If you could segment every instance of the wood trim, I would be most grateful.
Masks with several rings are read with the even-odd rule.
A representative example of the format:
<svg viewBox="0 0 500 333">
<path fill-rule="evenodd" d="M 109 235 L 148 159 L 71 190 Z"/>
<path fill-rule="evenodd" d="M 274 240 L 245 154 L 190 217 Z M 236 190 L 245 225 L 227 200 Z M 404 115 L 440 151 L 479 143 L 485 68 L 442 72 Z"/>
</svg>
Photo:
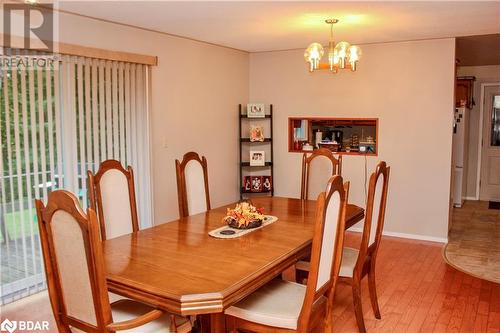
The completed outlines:
<svg viewBox="0 0 500 333">
<path fill-rule="evenodd" d="M 158 56 L 145 55 L 120 51 L 109 50 L 73 44 L 59 42 L 53 44 L 54 49 L 54 53 L 74 56 L 78 56 L 94 58 L 114 61 L 118 61 L 141 64 L 154 66 L 158 65 Z M 24 38 L 18 36 L 10 35 L 11 41 L 9 46 L 5 46 L 5 35 L 0 33 L 0 42 L 2 47 L 20 48 L 24 49 Z M 35 50 L 43 51 L 47 46 L 35 39 L 30 39 L 31 50 L 37 51 Z"/>
<path fill-rule="evenodd" d="M 316 198 L 308 198 L 309 179 L 310 173 L 310 164 L 315 158 L 322 157 L 329 159 L 332 165 L 332 175 L 341 175 L 342 165 L 342 157 L 340 154 L 337 159 L 333 153 L 329 150 L 325 148 L 320 148 L 311 152 L 309 157 L 307 153 L 303 153 L 302 164 L 301 192 L 301 199 L 307 200 L 309 199 L 313 200 Z"/>
<path fill-rule="evenodd" d="M 185 173 L 185 169 L 188 163 L 193 160 L 198 162 L 202 167 L 204 175 L 204 179 L 205 195 L 207 211 L 211 209 L 210 202 L 209 188 L 208 181 L 208 165 L 205 156 L 200 157 L 197 152 L 189 152 L 184 155 L 182 161 L 177 160 L 177 158 L 175 162 L 176 166 L 176 170 L 177 188 L 178 196 L 179 214 L 181 218 L 189 216 L 189 210 L 187 198 L 186 180 Z"/>
<path fill-rule="evenodd" d="M 97 172 L 94 176 L 90 170 L 87 171 L 90 206 L 93 210 L 98 212 L 100 226 L 101 238 L 102 240 L 106 240 L 106 222 L 104 218 L 103 209 L 104 211 L 102 200 L 101 187 L 100 182 L 103 175 L 110 170 L 117 170 L 124 174 L 127 180 L 129 193 L 129 200 L 131 213 L 132 227 L 133 232 L 137 232 L 139 229 L 136 201 L 133 170 L 131 166 L 128 166 L 126 171 L 118 160 L 106 160 L 101 163 Z"/>
</svg>

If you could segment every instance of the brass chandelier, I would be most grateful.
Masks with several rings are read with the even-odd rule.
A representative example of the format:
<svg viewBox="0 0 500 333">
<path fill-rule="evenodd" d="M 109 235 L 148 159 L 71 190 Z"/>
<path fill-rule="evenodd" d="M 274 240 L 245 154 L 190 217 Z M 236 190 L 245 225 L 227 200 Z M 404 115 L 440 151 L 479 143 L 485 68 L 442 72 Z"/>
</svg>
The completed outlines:
<svg viewBox="0 0 500 333">
<path fill-rule="evenodd" d="M 324 21 L 330 25 L 330 37 L 328 49 L 328 64 L 320 62 L 325 52 L 321 43 L 315 42 L 311 43 L 305 51 L 304 56 L 305 60 L 309 63 L 309 71 L 312 72 L 319 69 L 329 69 L 332 73 L 337 73 L 339 69 L 345 69 L 349 68 L 353 71 L 356 71 L 358 62 L 361 55 L 361 50 L 359 46 L 349 44 L 348 42 L 342 41 L 336 44 L 333 39 L 333 25 L 340 21 L 337 19 L 328 19 Z"/>
</svg>

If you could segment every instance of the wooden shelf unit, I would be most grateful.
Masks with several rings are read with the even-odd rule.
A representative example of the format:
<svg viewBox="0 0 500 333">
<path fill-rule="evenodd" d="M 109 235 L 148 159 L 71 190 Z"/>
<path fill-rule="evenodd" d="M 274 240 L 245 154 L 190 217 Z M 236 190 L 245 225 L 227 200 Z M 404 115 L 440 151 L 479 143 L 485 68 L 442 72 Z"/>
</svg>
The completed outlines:
<svg viewBox="0 0 500 333">
<path fill-rule="evenodd" d="M 239 118 L 239 182 L 240 200 L 244 199 L 244 195 L 256 195 L 261 194 L 274 196 L 274 169 L 273 162 L 274 158 L 273 151 L 273 105 L 269 104 L 269 113 L 262 118 L 249 118 L 246 113 L 242 104 L 239 104 L 238 110 Z M 249 176 L 248 170 L 255 168 L 265 168 L 269 169 L 271 178 L 271 190 L 263 190 L 259 192 L 245 191 L 244 186 L 244 177 Z M 244 163 L 242 153 L 243 145 L 270 145 L 270 155 L 263 166 L 251 166 L 249 161 Z M 242 123 L 246 126 L 250 126 L 251 121 L 255 121 L 269 121 L 270 133 L 263 141 L 257 141 L 251 142 L 249 137 L 242 137 Z"/>
</svg>

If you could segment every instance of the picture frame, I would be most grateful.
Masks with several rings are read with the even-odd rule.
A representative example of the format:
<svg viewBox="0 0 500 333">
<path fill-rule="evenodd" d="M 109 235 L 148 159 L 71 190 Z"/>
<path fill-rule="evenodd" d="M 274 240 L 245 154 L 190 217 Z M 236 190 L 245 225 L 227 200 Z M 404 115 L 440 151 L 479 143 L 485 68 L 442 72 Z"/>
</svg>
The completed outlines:
<svg viewBox="0 0 500 333">
<path fill-rule="evenodd" d="M 263 142 L 265 139 L 264 134 L 264 130 L 263 126 L 251 125 L 250 128 L 250 141 L 253 142 Z"/>
<path fill-rule="evenodd" d="M 272 176 L 263 176 L 262 185 L 262 191 L 271 191 L 272 189 Z"/>
<path fill-rule="evenodd" d="M 261 103 L 250 103 L 248 104 L 247 105 L 247 117 L 250 118 L 265 118 L 265 105 Z"/>
<path fill-rule="evenodd" d="M 250 163 L 250 166 L 264 166 L 265 164 L 265 151 L 255 151 L 251 150 L 250 153 L 249 159 Z"/>
<path fill-rule="evenodd" d="M 263 177 L 261 176 L 251 176 L 251 192 L 262 192 Z"/>
<path fill-rule="evenodd" d="M 251 176 L 245 176 L 243 182 L 243 191 L 246 192 L 251 192 L 252 187 Z"/>
</svg>

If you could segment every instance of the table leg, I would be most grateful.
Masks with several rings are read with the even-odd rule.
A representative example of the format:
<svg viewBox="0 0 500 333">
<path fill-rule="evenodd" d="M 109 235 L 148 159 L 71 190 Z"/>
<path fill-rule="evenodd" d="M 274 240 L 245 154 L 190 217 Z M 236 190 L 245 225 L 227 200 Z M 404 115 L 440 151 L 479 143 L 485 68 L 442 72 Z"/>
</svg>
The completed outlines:
<svg viewBox="0 0 500 333">
<path fill-rule="evenodd" d="M 210 332 L 213 333 L 224 333 L 225 331 L 225 321 L 224 314 L 222 313 L 212 313 L 214 314 L 210 314 Z"/>
</svg>

